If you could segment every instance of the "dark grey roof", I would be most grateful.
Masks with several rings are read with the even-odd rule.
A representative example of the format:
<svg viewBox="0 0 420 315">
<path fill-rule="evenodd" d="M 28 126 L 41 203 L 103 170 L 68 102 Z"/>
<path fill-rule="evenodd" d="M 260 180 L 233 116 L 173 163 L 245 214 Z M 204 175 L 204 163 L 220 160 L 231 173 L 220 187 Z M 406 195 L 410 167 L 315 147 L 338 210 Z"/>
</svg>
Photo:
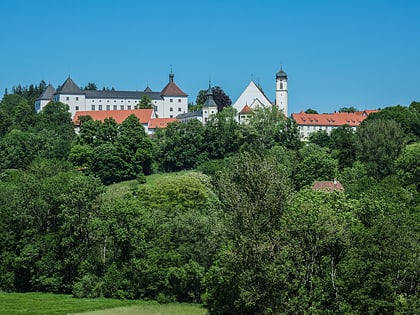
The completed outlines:
<svg viewBox="0 0 420 315">
<path fill-rule="evenodd" d="M 128 91 L 105 91 L 99 90 L 101 91 L 93 90 L 87 90 L 82 92 L 86 95 L 86 99 L 106 98 L 113 99 L 139 99 L 139 100 L 145 95 L 147 95 L 150 99 L 155 100 L 161 99 L 161 94 L 158 92 L 150 92 Z"/>
<path fill-rule="evenodd" d="M 56 94 L 83 94 L 83 92 L 75 83 L 69 76 L 66 80 L 56 92 Z"/>
<path fill-rule="evenodd" d="M 49 84 L 45 90 L 37 99 L 38 100 L 52 100 L 53 96 L 53 95 L 56 91 L 54 87 L 50 84 Z"/>
<path fill-rule="evenodd" d="M 145 92 L 152 92 L 152 91 L 148 85 L 144 91 Z"/>
<path fill-rule="evenodd" d="M 180 114 L 175 117 L 178 119 L 183 119 L 188 118 L 201 117 L 202 115 L 202 110 L 197 110 L 199 111 L 196 111 L 185 113 Z"/>
<path fill-rule="evenodd" d="M 287 76 L 286 71 L 285 73 L 282 69 L 282 66 L 280 70 L 280 71 L 276 73 L 276 78 L 287 78 Z"/>
<path fill-rule="evenodd" d="M 213 94 L 210 83 L 209 82 L 209 87 L 207 91 L 206 98 L 206 100 L 204 104 L 203 103 L 203 107 L 217 107 L 217 105 L 214 100 L 213 95 Z"/>
</svg>

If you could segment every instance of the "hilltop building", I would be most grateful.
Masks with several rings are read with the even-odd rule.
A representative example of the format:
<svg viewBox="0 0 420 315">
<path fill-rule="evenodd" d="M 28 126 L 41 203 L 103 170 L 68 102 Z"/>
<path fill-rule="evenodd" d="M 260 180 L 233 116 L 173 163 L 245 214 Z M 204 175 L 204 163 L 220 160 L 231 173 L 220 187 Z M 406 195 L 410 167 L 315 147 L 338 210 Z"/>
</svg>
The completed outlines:
<svg viewBox="0 0 420 315">
<path fill-rule="evenodd" d="M 76 133 L 79 129 L 81 124 L 81 118 L 85 116 L 90 116 L 93 120 L 98 121 L 104 122 L 106 118 L 112 118 L 117 122 L 115 123 L 121 124 L 125 120 L 131 115 L 134 114 L 138 118 L 140 123 L 145 129 L 146 133 L 150 135 L 154 133 L 157 128 L 166 128 L 167 124 L 178 120 L 175 118 L 157 118 L 153 109 L 132 109 L 130 110 L 109 110 L 97 111 L 99 110 L 91 111 L 77 111 L 73 118 L 73 122 L 76 127 Z"/>
<path fill-rule="evenodd" d="M 213 94 L 211 86 L 211 82 L 209 82 L 209 87 L 206 94 L 206 100 L 201 110 L 197 110 L 197 111 L 180 114 L 176 116 L 177 120 L 184 123 L 194 119 L 196 119 L 205 124 L 207 123 L 211 116 L 215 115 L 218 111 L 217 110 L 217 105 L 215 101 L 214 100 Z"/>
<path fill-rule="evenodd" d="M 77 85 L 69 76 L 61 86 L 56 91 L 50 84 L 44 92 L 35 102 L 35 108 L 37 112 L 43 109 L 50 101 L 61 102 L 67 104 L 73 118 L 78 111 L 103 111 L 134 110 L 145 94 L 151 100 L 156 117 L 161 118 L 174 118 L 179 114 L 188 112 L 188 95 L 179 88 L 174 81 L 174 75 L 171 71 L 169 75 L 169 81 L 163 89 L 159 92 L 153 92 L 148 86 L 143 92 L 135 91 L 118 91 L 82 90 Z"/>
<path fill-rule="evenodd" d="M 279 110 L 283 111 L 284 116 L 288 117 L 288 81 L 287 74 L 283 71 L 281 67 L 279 72 L 276 73 L 276 98 L 274 103 L 270 101 L 263 91 L 262 88 L 253 81 L 251 81 L 232 106 L 237 110 L 238 114 L 238 122 L 245 124 L 248 122 L 249 116 L 252 111 L 257 108 L 263 107 L 278 106 Z"/>
<path fill-rule="evenodd" d="M 365 110 L 352 113 L 342 112 L 333 113 L 329 114 L 306 114 L 305 112 L 295 113 L 292 114 L 292 118 L 295 120 L 299 127 L 300 135 L 303 140 L 307 140 L 311 134 L 320 130 L 325 130 L 329 135 L 333 129 L 341 126 L 348 125 L 355 131 L 362 121 L 368 117 L 372 113 L 378 110 Z"/>
</svg>

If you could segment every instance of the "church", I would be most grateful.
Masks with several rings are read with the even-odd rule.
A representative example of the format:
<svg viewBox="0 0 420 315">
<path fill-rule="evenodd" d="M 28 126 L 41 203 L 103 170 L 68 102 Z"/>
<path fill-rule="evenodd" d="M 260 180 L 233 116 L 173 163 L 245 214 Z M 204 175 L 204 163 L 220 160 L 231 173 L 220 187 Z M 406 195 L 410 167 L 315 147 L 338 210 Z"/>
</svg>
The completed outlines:
<svg viewBox="0 0 420 315">
<path fill-rule="evenodd" d="M 135 109 L 145 95 L 150 99 L 153 105 L 154 115 L 158 118 L 175 118 L 177 115 L 188 112 L 188 95 L 182 91 L 174 81 L 174 75 L 171 70 L 169 77 L 169 81 L 163 89 L 159 92 L 154 92 L 148 87 L 143 91 L 85 90 L 80 89 L 74 81 L 69 76 L 61 86 L 56 90 L 50 83 L 44 92 L 35 102 L 35 108 L 36 112 L 41 111 L 50 101 L 61 102 L 69 106 L 69 110 L 74 118 L 77 112 L 94 111 L 129 110 Z"/>
<path fill-rule="evenodd" d="M 246 124 L 248 121 L 249 115 L 254 109 L 263 107 L 278 106 L 279 110 L 283 111 L 284 116 L 288 118 L 288 80 L 286 72 L 281 67 L 279 72 L 276 73 L 276 97 L 274 103 L 270 101 L 264 93 L 260 86 L 253 81 L 251 81 L 239 97 L 232 106 L 235 108 L 238 113 L 238 121 L 243 124 Z"/>
</svg>

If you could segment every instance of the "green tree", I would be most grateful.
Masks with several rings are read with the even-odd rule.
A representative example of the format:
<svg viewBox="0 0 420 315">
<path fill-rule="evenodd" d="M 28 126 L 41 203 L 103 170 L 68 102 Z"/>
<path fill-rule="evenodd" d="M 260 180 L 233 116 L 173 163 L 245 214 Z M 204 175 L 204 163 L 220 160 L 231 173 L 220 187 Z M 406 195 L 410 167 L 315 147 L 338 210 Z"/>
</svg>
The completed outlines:
<svg viewBox="0 0 420 315">
<path fill-rule="evenodd" d="M 356 159 L 356 136 L 351 126 L 345 125 L 333 129 L 330 135 L 331 143 L 330 147 L 334 150 L 336 150 L 335 154 L 338 160 L 338 165 L 341 170 L 346 167 L 350 167 Z"/>
<path fill-rule="evenodd" d="M 349 107 L 343 107 L 339 109 L 339 112 L 342 113 L 354 113 L 358 111 L 355 107 L 351 106 Z"/>
<path fill-rule="evenodd" d="M 400 156 L 396 159 L 395 163 L 395 167 L 398 175 L 402 180 L 405 186 L 411 185 L 415 186 L 418 192 L 420 192 L 420 143 L 416 142 L 408 145 L 404 148 Z"/>
<path fill-rule="evenodd" d="M 219 196 L 227 215 L 227 226 L 229 240 L 222 246 L 217 259 L 206 275 L 204 282 L 206 289 L 204 297 L 204 303 L 210 314 L 263 314 L 280 313 L 282 294 L 281 289 L 286 281 L 279 270 L 283 269 L 283 262 L 279 254 L 281 247 L 277 233 L 281 227 L 280 219 L 290 199 L 291 193 L 288 180 L 274 159 L 261 157 L 257 155 L 243 154 L 232 164 L 232 168 L 223 173 L 217 185 Z"/>
<path fill-rule="evenodd" d="M 136 105 L 136 109 L 148 109 L 153 108 L 153 104 L 151 98 L 146 94 L 144 94 L 141 99 L 138 105 Z"/>
<path fill-rule="evenodd" d="M 5 136 L 1 139 L 0 144 L 0 169 L 15 169 L 24 168 L 30 165 L 31 163 L 36 157 L 38 153 L 38 138 L 34 133 L 22 131 L 18 129 L 13 129 Z"/>
<path fill-rule="evenodd" d="M 393 120 L 400 124 L 405 134 L 409 136 L 410 141 L 417 141 L 420 137 L 420 112 L 416 108 L 416 102 L 412 102 L 412 104 L 408 107 L 399 105 L 387 107 L 375 113 L 373 113 L 366 118 L 366 122 L 377 120 Z"/>
<path fill-rule="evenodd" d="M 316 109 L 309 108 L 304 112 L 307 114 L 318 114 L 318 111 L 314 110 Z"/>
<path fill-rule="evenodd" d="M 329 154 L 327 149 L 323 149 L 313 144 L 306 147 L 302 148 L 299 152 L 302 157 L 300 161 L 297 165 L 294 177 L 296 187 L 299 189 L 305 186 L 312 185 L 316 181 L 324 181 L 328 180 L 330 181 L 337 177 L 338 173 L 338 165 L 337 161 Z"/>
<path fill-rule="evenodd" d="M 394 173 L 394 162 L 404 147 L 406 142 L 406 138 L 400 124 L 392 120 L 374 119 L 363 123 L 358 129 L 356 134 L 357 158 L 366 165 L 370 175 L 377 179 L 382 179 L 387 176 Z"/>
<path fill-rule="evenodd" d="M 317 131 L 312 133 L 309 137 L 309 142 L 317 145 L 321 147 L 328 147 L 328 149 L 331 145 L 330 136 L 325 130 L 319 130 Z"/>
<path fill-rule="evenodd" d="M 82 89 L 85 90 L 97 90 L 97 86 L 94 82 L 90 82 Z"/>
<path fill-rule="evenodd" d="M 217 109 L 219 113 L 220 112 L 225 108 L 231 106 L 232 102 L 230 98 L 224 91 L 221 87 L 217 86 L 213 86 L 215 87 L 212 87 L 212 91 L 214 100 L 217 105 Z"/>
<path fill-rule="evenodd" d="M 119 127 L 119 133 L 116 145 L 125 155 L 124 159 L 130 164 L 133 165 L 135 173 L 151 174 L 152 155 L 152 144 L 150 139 L 146 133 L 138 118 L 134 115 L 130 115 Z"/>
<path fill-rule="evenodd" d="M 283 277 L 290 280 L 282 289 L 284 295 L 282 309 L 283 314 L 341 314 L 341 301 L 343 300 L 340 274 L 338 270 L 351 244 L 352 231 L 357 221 L 354 215 L 356 204 L 353 200 L 348 200 L 344 193 L 337 193 L 316 192 L 309 189 L 303 189 L 295 196 L 290 207 L 286 209 L 282 217 L 282 251 L 284 263 L 287 267 L 283 268 Z"/>
<path fill-rule="evenodd" d="M 98 146 L 93 149 L 92 159 L 92 163 L 90 167 L 90 170 L 101 179 L 102 183 L 106 185 L 119 182 L 123 180 L 135 178 L 135 174 L 134 167 L 125 161 L 123 154 L 117 147 L 110 143 L 106 143 Z"/>
<path fill-rule="evenodd" d="M 206 161 L 208 158 L 208 154 L 203 150 L 204 140 L 204 128 L 202 123 L 197 120 L 192 120 L 186 123 L 173 123 L 168 125 L 167 128 L 158 130 L 155 135 L 155 139 L 154 156 L 160 168 L 166 171 L 175 171 L 194 168 L 200 162 Z"/>
</svg>

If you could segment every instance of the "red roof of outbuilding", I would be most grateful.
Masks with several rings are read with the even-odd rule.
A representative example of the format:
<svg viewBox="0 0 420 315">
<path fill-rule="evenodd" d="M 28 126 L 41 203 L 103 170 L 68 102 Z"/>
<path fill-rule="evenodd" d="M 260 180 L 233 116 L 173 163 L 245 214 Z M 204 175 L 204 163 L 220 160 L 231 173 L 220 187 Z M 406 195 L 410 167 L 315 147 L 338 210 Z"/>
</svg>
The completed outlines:
<svg viewBox="0 0 420 315">
<path fill-rule="evenodd" d="M 177 119 L 175 118 L 152 118 L 149 120 L 148 127 L 149 129 L 164 128 L 166 128 L 169 123 L 177 121 Z"/>
<path fill-rule="evenodd" d="M 147 124 L 152 117 L 153 113 L 153 109 L 135 109 L 133 110 L 116 110 L 94 111 L 77 111 L 74 116 L 73 119 L 74 124 L 79 125 L 79 117 L 84 116 L 91 116 L 94 120 L 98 120 L 103 122 L 106 118 L 113 118 L 119 125 L 133 113 L 139 120 L 141 124 Z"/>
<path fill-rule="evenodd" d="M 312 190 L 329 192 L 336 191 L 344 191 L 344 188 L 342 184 L 338 181 L 334 180 L 335 181 L 317 181 L 313 184 L 312 189 Z"/>
</svg>

